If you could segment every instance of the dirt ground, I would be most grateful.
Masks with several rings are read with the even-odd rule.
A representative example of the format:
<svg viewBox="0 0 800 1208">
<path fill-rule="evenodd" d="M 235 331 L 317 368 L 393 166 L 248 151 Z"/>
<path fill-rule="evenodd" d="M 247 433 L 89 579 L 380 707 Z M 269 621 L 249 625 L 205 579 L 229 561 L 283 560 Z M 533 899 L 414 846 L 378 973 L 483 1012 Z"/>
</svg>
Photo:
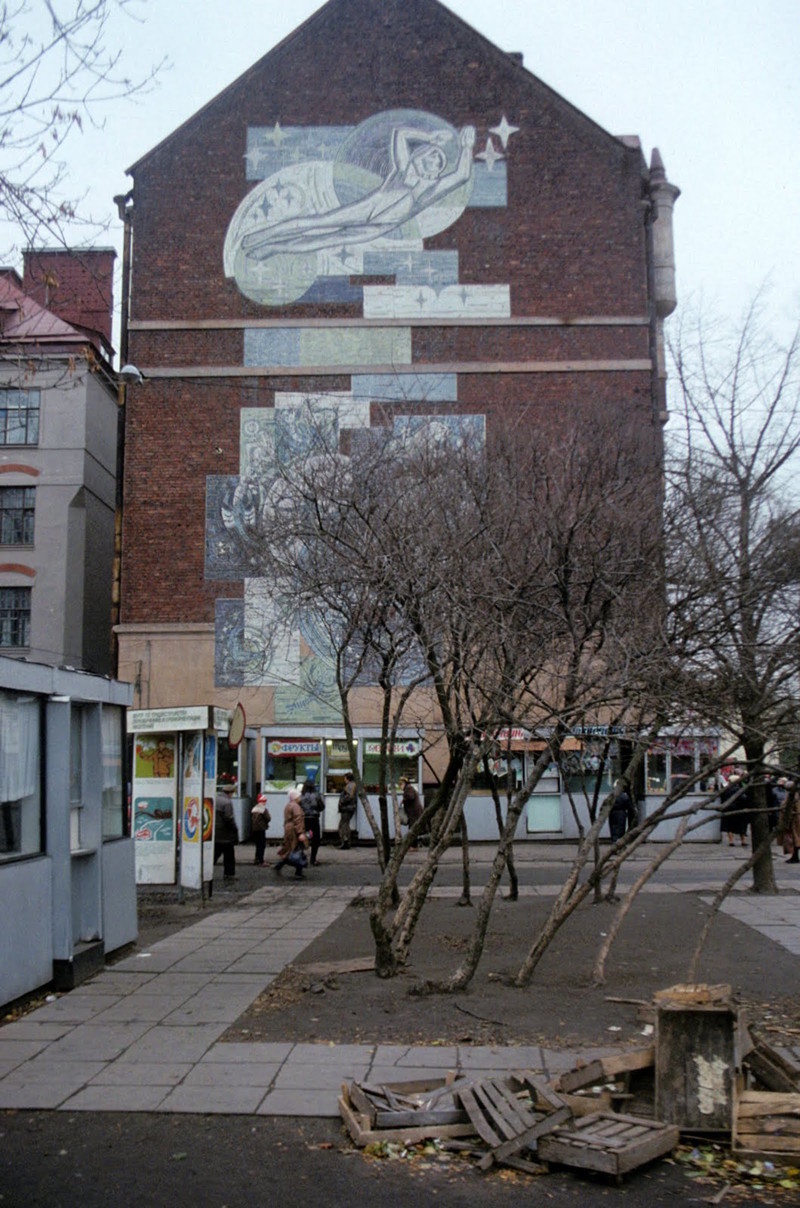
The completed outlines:
<svg viewBox="0 0 800 1208">
<path fill-rule="evenodd" d="M 446 976 L 458 967 L 473 925 L 475 909 L 458 907 L 453 899 L 433 899 L 426 904 L 408 968 L 396 978 L 381 981 L 371 972 L 320 974 L 314 964 L 369 956 L 374 952 L 368 918 L 369 902 L 358 899 L 288 967 L 226 1034 L 224 1040 L 284 1040 L 414 1044 L 542 1044 L 545 1048 L 642 1043 L 647 1019 L 637 1002 L 649 1003 L 655 991 L 686 981 L 692 947 L 706 914 L 700 898 L 690 894 L 644 894 L 627 917 L 607 963 L 607 982 L 602 988 L 590 985 L 594 955 L 612 915 L 613 906 L 585 904 L 572 916 L 542 960 L 530 987 L 520 990 L 510 984 L 545 916 L 547 902 L 531 897 L 496 903 L 482 962 L 468 990 L 455 994 L 416 995 L 418 983 Z M 718 916 L 698 970 L 697 981 L 730 984 L 747 1016 L 775 1035 L 796 1044 L 800 1035 L 800 962 L 775 943 L 725 915 Z"/>
</svg>

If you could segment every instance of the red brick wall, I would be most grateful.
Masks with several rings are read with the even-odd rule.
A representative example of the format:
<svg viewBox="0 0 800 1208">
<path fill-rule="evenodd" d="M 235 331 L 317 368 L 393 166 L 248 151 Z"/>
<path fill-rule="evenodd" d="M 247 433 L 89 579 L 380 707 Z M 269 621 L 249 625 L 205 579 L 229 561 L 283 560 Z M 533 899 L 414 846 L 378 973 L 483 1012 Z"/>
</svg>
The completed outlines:
<svg viewBox="0 0 800 1208">
<path fill-rule="evenodd" d="M 645 210 L 646 177 L 641 152 L 614 139 L 445 9 L 429 0 L 335 0 L 135 166 L 131 361 L 141 366 L 242 365 L 242 330 L 137 331 L 140 321 L 340 317 L 361 315 L 355 305 L 298 305 L 265 309 L 248 300 L 222 272 L 223 243 L 230 217 L 253 184 L 245 179 L 244 157 L 247 126 L 353 125 L 382 110 L 411 107 L 440 115 L 456 127 L 476 125 L 479 148 L 503 113 L 518 130 L 510 146 L 507 208 L 467 209 L 454 225 L 426 242 L 426 248 L 458 248 L 460 280 L 467 283 L 510 283 L 513 317 L 650 317 Z M 128 391 L 122 620 L 127 621 L 212 621 L 215 598 L 241 595 L 241 584 L 208 582 L 203 577 L 205 476 L 239 472 L 239 411 L 242 406 L 270 406 L 275 390 L 349 389 L 349 377 L 285 377 L 168 382 L 154 379 Z M 647 360 L 652 336 L 647 325 L 428 327 L 413 331 L 415 361 Z M 659 403 L 653 373 L 646 369 L 625 372 L 462 374 L 458 399 L 463 410 L 582 402 L 588 409 L 618 407 L 627 420 L 655 430 Z"/>
<path fill-rule="evenodd" d="M 34 300 L 72 325 L 98 334 L 106 352 L 111 350 L 112 330 L 114 249 L 56 250 L 28 249 L 24 254 L 23 288 Z"/>
</svg>

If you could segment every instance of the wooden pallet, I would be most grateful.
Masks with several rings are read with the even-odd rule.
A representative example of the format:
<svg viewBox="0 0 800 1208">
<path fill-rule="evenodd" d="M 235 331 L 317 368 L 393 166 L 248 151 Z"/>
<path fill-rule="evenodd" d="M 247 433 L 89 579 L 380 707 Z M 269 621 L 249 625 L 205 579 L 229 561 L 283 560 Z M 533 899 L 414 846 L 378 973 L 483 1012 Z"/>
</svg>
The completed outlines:
<svg viewBox="0 0 800 1208">
<path fill-rule="evenodd" d="M 572 1117 L 570 1109 L 543 1080 L 528 1072 L 516 1072 L 503 1076 L 487 1076 L 457 1090 L 457 1098 L 466 1111 L 477 1133 L 490 1149 L 478 1162 L 480 1169 L 487 1169 L 497 1162 L 527 1169 L 520 1161 L 521 1150 L 535 1151 L 539 1138 Z"/>
<path fill-rule="evenodd" d="M 599 1112 L 557 1129 L 540 1140 L 537 1153 L 541 1160 L 611 1175 L 619 1181 L 624 1174 L 670 1152 L 679 1142 L 679 1129 L 673 1125 L 665 1125 L 656 1121 L 613 1113 Z"/>
<path fill-rule="evenodd" d="M 768 1154 L 792 1155 L 800 1161 L 800 1094 L 772 1092 L 746 1091 L 740 1094 L 737 1105 L 733 1143 L 735 1151 Z"/>
</svg>

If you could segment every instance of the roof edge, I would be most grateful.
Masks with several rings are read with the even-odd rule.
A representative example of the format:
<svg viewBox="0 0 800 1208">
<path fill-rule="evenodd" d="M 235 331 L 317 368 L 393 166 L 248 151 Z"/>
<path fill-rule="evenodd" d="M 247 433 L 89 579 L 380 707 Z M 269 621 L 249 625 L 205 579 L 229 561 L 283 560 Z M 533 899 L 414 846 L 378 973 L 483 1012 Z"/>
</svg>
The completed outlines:
<svg viewBox="0 0 800 1208">
<path fill-rule="evenodd" d="M 238 86 L 258 70 L 266 59 L 283 54 L 310 28 L 327 17 L 332 9 L 337 8 L 345 0 L 327 0 L 324 4 L 243 72 L 229 83 L 142 156 L 125 169 L 126 175 L 131 175 L 189 127 L 199 120 L 231 89 Z M 520 57 L 520 52 L 506 52 L 440 0 L 428 0 L 485 45 L 490 53 L 501 58 L 516 71 L 523 72 L 537 83 L 554 101 L 570 110 L 573 115 L 593 129 L 625 154 L 635 154 L 636 150 L 631 144 L 631 139 L 639 136 L 619 136 L 613 134 L 525 66 Z M 646 168 L 646 162 L 640 144 L 638 149 Z"/>
</svg>

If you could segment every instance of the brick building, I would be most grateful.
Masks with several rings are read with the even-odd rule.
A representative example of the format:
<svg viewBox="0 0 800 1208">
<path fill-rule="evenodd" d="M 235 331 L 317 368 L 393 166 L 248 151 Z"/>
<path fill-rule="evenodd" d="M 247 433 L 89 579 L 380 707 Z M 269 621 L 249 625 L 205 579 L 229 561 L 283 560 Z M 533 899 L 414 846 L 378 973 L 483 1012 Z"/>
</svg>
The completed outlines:
<svg viewBox="0 0 800 1208">
<path fill-rule="evenodd" d="M 420 400 L 453 430 L 490 423 L 493 410 L 523 407 L 552 409 L 586 399 L 586 407 L 615 408 L 658 449 L 665 411 L 660 324 L 675 306 L 670 213 L 678 190 L 668 183 L 657 151 L 648 165 L 637 138 L 612 136 L 529 73 L 519 55 L 498 49 L 435 0 L 332 0 L 131 169 L 133 186 L 126 212 L 132 229 L 128 355 L 145 379 L 127 390 L 125 501 L 119 675 L 135 684 L 135 705 L 148 709 L 201 701 L 229 707 L 242 700 L 249 721 L 275 736 L 310 725 L 311 746 L 333 720 L 297 686 L 273 681 L 247 658 L 248 563 L 246 543 L 232 513 L 237 483 L 283 453 L 306 408 L 322 398 L 342 430 L 370 425 L 375 402 L 394 408 L 397 425 Z"/>
</svg>

